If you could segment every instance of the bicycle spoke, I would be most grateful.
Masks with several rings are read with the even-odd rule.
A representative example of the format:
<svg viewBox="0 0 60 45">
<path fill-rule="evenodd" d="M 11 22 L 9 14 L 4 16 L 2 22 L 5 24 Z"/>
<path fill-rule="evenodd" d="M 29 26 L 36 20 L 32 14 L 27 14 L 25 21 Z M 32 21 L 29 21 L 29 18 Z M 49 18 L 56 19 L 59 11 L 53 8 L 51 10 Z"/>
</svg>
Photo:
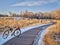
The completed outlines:
<svg viewBox="0 0 60 45">
<path fill-rule="evenodd" d="M 9 33 L 9 31 L 7 30 L 3 33 L 3 37 L 4 39 L 8 37 Z"/>
<path fill-rule="evenodd" d="M 15 36 L 17 36 L 21 34 L 21 31 L 19 30 L 15 30 L 14 35 Z"/>
</svg>

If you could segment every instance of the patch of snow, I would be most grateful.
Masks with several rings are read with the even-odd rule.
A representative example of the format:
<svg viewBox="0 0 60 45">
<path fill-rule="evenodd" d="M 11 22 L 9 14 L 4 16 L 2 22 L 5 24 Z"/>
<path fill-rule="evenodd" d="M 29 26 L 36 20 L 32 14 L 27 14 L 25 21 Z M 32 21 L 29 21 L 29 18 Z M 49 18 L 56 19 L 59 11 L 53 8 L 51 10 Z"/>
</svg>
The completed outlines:
<svg viewBox="0 0 60 45">
<path fill-rule="evenodd" d="M 4 32 L 0 33 L 0 45 L 1 45 L 9 40 L 14 37 L 16 36 L 11 36 L 11 32 L 8 37 L 9 38 L 3 39 L 2 37 L 3 33 Z M 39 27 L 43 25 L 47 25 L 46 24 L 42 24 L 40 25 L 32 26 L 25 28 L 21 28 L 21 32 L 23 33 L 33 28 L 35 28 Z"/>
<path fill-rule="evenodd" d="M 49 27 L 46 29 L 46 27 L 42 32 L 41 30 L 40 38 L 38 42 L 38 45 L 45 45 L 43 41 L 44 37 L 49 30 L 47 29 L 49 28 L 51 28 L 53 26 Z"/>
</svg>

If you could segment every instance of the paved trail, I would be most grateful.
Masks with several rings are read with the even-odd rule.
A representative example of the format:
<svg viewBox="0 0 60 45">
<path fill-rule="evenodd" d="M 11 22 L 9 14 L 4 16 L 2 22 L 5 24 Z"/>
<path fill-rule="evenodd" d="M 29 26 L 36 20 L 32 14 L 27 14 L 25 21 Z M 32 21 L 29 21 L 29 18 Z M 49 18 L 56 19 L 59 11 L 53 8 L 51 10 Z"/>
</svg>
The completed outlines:
<svg viewBox="0 0 60 45">
<path fill-rule="evenodd" d="M 37 36 L 40 31 L 46 29 L 51 25 L 53 24 L 48 24 L 35 28 L 31 29 L 28 31 L 24 32 L 21 36 L 15 37 L 3 44 L 4 45 L 33 45 L 35 37 Z"/>
</svg>

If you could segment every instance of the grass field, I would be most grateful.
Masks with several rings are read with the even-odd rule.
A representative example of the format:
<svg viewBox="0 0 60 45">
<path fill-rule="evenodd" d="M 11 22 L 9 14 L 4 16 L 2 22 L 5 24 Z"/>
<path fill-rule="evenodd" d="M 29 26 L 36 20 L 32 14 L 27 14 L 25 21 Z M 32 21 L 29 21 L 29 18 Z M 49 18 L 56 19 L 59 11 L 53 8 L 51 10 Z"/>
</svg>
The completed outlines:
<svg viewBox="0 0 60 45">
<path fill-rule="evenodd" d="M 55 39 L 53 37 L 54 33 L 59 34 L 60 34 L 60 20 L 52 20 L 57 22 L 57 24 L 56 24 L 47 30 L 49 30 L 49 32 L 45 35 L 44 40 L 45 44 L 48 45 L 60 45 L 60 42 L 59 41 L 55 41 Z"/>
<path fill-rule="evenodd" d="M 50 21 L 46 20 L 41 20 L 43 21 L 36 19 L 31 19 L 25 18 L 22 20 L 17 20 L 13 18 L 9 17 L 7 18 L 1 18 L 0 21 L 0 28 L 2 28 L 7 25 L 7 26 L 14 27 L 15 25 L 19 25 L 21 29 L 22 28 L 26 28 L 25 27 L 37 25 L 47 23 Z M 0 31 L 4 31 L 2 30 L 0 29 Z"/>
<path fill-rule="evenodd" d="M 13 27 L 18 24 L 21 28 L 25 28 L 25 27 L 37 25 L 42 24 L 46 24 L 52 21 L 57 22 L 57 23 L 50 28 L 48 28 L 49 32 L 48 31 L 44 38 L 44 41 L 46 45 L 60 45 L 60 42 L 58 42 L 54 40 L 52 35 L 55 33 L 60 33 L 60 20 L 58 20 L 46 19 L 48 20 L 44 19 L 42 21 L 37 19 L 30 19 L 26 18 L 22 20 L 17 20 L 13 18 L 7 18 L 9 19 L 5 18 L 1 18 L 3 19 L 0 19 L 0 28 L 2 28 L 6 25 L 11 26 L 9 27 Z M 2 30 L 0 30 L 0 31 L 4 31 Z"/>
</svg>

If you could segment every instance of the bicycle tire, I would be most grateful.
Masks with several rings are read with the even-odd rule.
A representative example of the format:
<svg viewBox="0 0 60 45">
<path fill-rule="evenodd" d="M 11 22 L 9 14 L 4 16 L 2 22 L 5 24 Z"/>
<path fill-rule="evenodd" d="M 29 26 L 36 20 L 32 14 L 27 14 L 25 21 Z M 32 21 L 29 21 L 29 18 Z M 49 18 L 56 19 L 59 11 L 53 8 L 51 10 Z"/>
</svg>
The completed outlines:
<svg viewBox="0 0 60 45">
<path fill-rule="evenodd" d="M 3 34 L 2 38 L 3 37 L 5 40 L 7 38 L 9 34 L 9 30 L 6 30 Z M 7 34 L 4 33 L 8 32 L 7 33 Z M 5 36 L 7 37 L 4 37 Z"/>
<path fill-rule="evenodd" d="M 14 32 L 14 36 L 19 36 L 21 35 L 21 30 L 20 29 L 16 29 Z M 15 34 L 16 30 L 17 31 L 20 33 L 17 35 Z"/>
</svg>

